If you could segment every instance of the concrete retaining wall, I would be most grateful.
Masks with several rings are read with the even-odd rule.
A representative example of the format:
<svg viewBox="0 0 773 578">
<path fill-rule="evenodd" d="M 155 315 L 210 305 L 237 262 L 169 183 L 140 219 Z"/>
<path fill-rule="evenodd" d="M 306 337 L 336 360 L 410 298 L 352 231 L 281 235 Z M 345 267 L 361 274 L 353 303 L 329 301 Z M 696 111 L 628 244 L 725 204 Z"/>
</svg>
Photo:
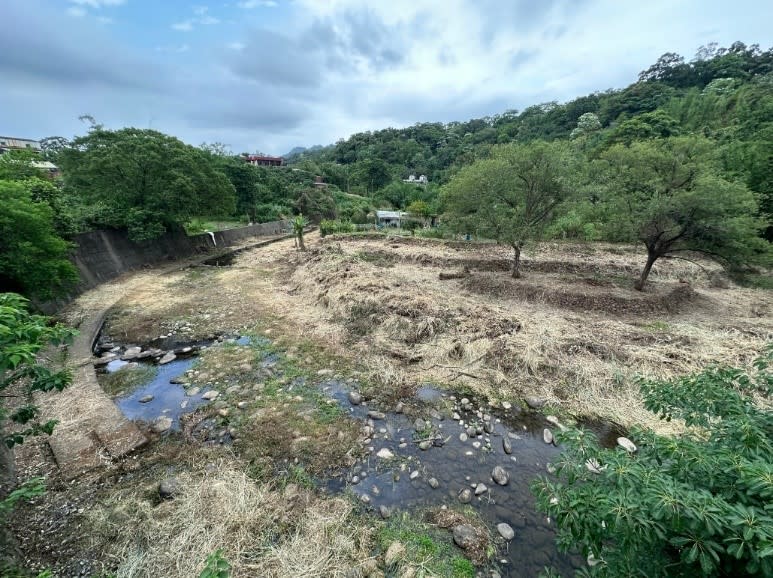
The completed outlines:
<svg viewBox="0 0 773 578">
<path fill-rule="evenodd" d="M 141 243 L 130 241 L 125 231 L 110 230 L 96 231 L 81 234 L 72 239 L 76 246 L 71 258 L 79 271 L 81 278 L 77 293 L 94 287 L 127 271 L 208 252 L 216 249 L 229 247 L 238 241 L 252 237 L 272 236 L 281 234 L 289 229 L 289 225 L 285 220 L 214 232 L 214 241 L 211 235 L 206 233 L 187 237 L 183 232 L 169 233 L 152 241 Z"/>
</svg>

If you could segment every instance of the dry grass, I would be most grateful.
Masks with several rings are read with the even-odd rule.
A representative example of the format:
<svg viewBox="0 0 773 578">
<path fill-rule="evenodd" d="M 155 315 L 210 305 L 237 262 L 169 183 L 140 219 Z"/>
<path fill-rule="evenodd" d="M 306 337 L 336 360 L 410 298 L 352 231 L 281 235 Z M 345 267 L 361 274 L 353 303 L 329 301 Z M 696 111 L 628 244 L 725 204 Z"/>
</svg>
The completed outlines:
<svg viewBox="0 0 773 578">
<path fill-rule="evenodd" d="M 735 287 L 720 290 L 702 269 L 716 273 L 717 266 L 704 261 L 700 267 L 684 261 L 665 261 L 656 266 L 649 291 L 640 294 L 630 287 L 643 258 L 634 247 L 546 244 L 528 256 L 525 279 L 514 281 L 501 270 L 509 255 L 504 249 L 489 245 L 474 251 L 456 245 L 405 239 L 335 238 L 316 245 L 304 257 L 296 257 L 292 273 L 280 283 L 267 281 L 262 301 L 342 355 L 360 359 L 382 394 L 389 390 L 409 391 L 413 385 L 426 381 L 466 387 L 495 399 L 517 400 L 529 395 L 543 397 L 566 412 L 604 416 L 626 425 L 646 424 L 668 432 L 668 427 L 643 409 L 634 380 L 639 375 L 668 378 L 715 362 L 747 365 L 770 337 L 773 327 L 766 313 L 773 303 L 769 292 Z M 471 276 L 458 280 L 438 280 L 438 271 L 470 268 Z M 266 263 L 272 257 L 255 252 L 243 257 L 246 263 Z M 500 292 L 480 291 L 486 280 L 508 289 Z M 394 267 L 375 265 L 388 259 L 378 254 L 387 253 Z"/>
<path fill-rule="evenodd" d="M 368 527 L 353 522 L 352 506 L 344 499 L 321 499 L 291 484 L 279 491 L 265 484 L 257 484 L 243 473 L 238 462 L 222 458 L 208 465 L 188 463 L 191 469 L 176 475 L 184 490 L 176 498 L 158 503 L 155 490 L 158 480 L 149 480 L 141 485 L 133 484 L 113 489 L 106 501 L 97 504 L 88 513 L 89 537 L 93 549 L 103 549 L 105 555 L 119 561 L 116 576 L 122 578 L 157 576 L 186 578 L 199 575 L 208 554 L 220 548 L 231 565 L 233 578 L 259 576 L 282 578 L 343 576 L 346 570 L 369 558 L 371 535 Z"/>
</svg>

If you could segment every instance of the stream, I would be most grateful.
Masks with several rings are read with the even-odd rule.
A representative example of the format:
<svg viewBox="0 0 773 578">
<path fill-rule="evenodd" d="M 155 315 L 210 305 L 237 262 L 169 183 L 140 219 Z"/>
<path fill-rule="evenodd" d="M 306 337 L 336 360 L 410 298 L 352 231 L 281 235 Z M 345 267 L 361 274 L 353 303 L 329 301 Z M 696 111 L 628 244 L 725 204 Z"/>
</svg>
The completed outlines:
<svg viewBox="0 0 773 578">
<path fill-rule="evenodd" d="M 548 565 L 569 576 L 586 562 L 581 557 L 561 555 L 556 549 L 554 524 L 535 509 L 535 501 L 529 490 L 529 483 L 538 475 L 548 475 L 547 466 L 561 450 L 543 440 L 543 430 L 555 428 L 543 415 L 505 404 L 496 409 L 461 396 L 439 390 L 428 384 L 420 388 L 408 415 L 400 405 L 393 411 L 372 408 L 361 398 L 354 383 L 334 378 L 324 378 L 319 387 L 355 419 L 362 420 L 367 454 L 350 468 L 319 482 L 323 491 L 335 494 L 351 491 L 378 515 L 388 517 L 401 511 L 470 505 L 488 526 L 499 547 L 494 562 L 498 573 L 504 577 L 535 577 Z M 180 416 L 208 402 L 202 396 L 209 388 L 192 391 L 172 382 L 193 366 L 196 357 L 187 357 L 159 366 L 157 375 L 148 383 L 114 400 L 127 418 L 151 422 L 164 415 L 172 419 L 172 429 L 180 429 Z M 607 425 L 589 424 L 603 444 L 613 444 L 618 431 Z M 503 486 L 491 477 L 496 466 L 504 470 L 507 480 Z M 510 540 L 501 535 L 496 527 L 506 523 L 515 534 Z M 114 361 L 106 366 L 107 371 L 117 370 L 123 362 Z M 243 337 L 235 341 L 241 345 L 250 344 L 250 338 Z M 264 364 L 276 358 L 266 356 Z M 228 443 L 231 436 L 227 436 L 221 443 Z"/>
</svg>

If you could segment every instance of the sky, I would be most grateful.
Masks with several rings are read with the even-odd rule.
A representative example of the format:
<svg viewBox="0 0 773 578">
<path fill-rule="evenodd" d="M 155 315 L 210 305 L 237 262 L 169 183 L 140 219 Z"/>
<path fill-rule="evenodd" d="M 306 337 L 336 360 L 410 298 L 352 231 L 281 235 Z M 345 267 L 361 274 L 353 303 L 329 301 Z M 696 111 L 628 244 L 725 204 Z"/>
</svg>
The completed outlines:
<svg viewBox="0 0 773 578">
<path fill-rule="evenodd" d="M 700 46 L 714 41 L 725 47 L 737 40 L 770 48 L 773 4 L 770 0 L 373 0 L 231 0 L 227 2 L 171 0 L 0 0 L 0 135 L 27 138 L 84 134 L 89 127 L 77 118 L 87 113 L 112 130 L 128 126 L 164 131 L 194 145 L 217 142 L 227 144 L 233 152 L 285 153 L 296 146 L 329 144 L 356 132 L 428 122 L 462 121 L 554 100 L 562 102 L 594 91 L 626 87 L 664 52 L 678 52 L 689 60 Z"/>
</svg>

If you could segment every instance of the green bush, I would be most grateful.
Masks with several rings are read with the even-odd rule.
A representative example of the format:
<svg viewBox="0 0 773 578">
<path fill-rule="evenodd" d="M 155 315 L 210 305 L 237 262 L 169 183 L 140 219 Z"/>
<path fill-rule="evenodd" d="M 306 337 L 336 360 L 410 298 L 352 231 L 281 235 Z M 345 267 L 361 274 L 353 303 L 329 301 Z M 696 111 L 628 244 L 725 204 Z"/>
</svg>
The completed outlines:
<svg viewBox="0 0 773 578">
<path fill-rule="evenodd" d="M 320 224 L 320 233 L 322 237 L 332 234 L 346 234 L 353 233 L 358 229 L 355 225 L 348 221 L 334 220 L 322 220 Z"/>
<path fill-rule="evenodd" d="M 582 576 L 618 577 L 773 576 L 773 415 L 753 402 L 751 393 L 769 402 L 773 380 L 773 346 L 755 362 L 752 372 L 730 367 L 711 367 L 700 373 L 670 381 L 640 380 L 646 408 L 667 420 L 682 419 L 688 428 L 682 436 L 666 437 L 644 430 L 634 430 L 630 436 L 638 447 L 635 452 L 601 448 L 593 434 L 575 428 L 556 435 L 566 448 L 557 465 L 557 482 L 542 477 L 531 486 L 538 499 L 538 507 L 557 522 L 559 548 L 580 552 L 595 564 L 579 572 Z"/>
</svg>

